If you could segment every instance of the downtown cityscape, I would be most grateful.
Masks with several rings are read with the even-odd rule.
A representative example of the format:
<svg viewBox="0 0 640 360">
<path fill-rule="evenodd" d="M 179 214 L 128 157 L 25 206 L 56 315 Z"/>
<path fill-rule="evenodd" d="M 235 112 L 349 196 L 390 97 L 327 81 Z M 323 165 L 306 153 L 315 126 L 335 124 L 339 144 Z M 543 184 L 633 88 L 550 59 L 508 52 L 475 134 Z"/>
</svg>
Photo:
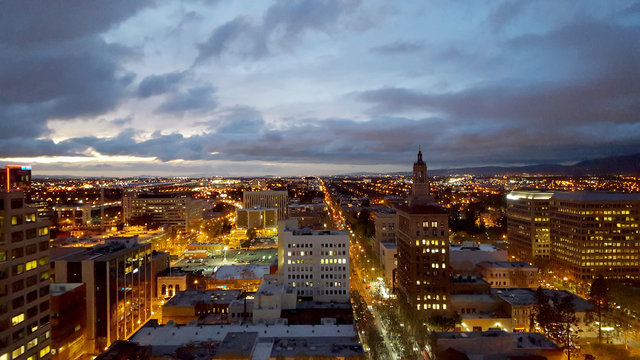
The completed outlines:
<svg viewBox="0 0 640 360">
<path fill-rule="evenodd" d="M 632 1 L 530 2 L 515 0 L 484 3 L 309 0 L 237 1 L 30 1 L 0 1 L 0 360 L 338 359 L 361 360 L 640 360 L 640 16 L 640 3 Z"/>
</svg>

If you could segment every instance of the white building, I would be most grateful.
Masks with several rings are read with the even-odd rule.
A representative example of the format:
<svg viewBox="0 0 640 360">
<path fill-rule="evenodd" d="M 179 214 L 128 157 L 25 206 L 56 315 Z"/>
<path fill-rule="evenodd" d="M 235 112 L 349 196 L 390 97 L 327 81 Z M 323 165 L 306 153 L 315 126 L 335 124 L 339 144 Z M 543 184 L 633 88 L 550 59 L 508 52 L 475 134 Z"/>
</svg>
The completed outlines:
<svg viewBox="0 0 640 360">
<path fill-rule="evenodd" d="M 397 267 L 398 262 L 397 255 L 397 243 L 384 242 L 380 244 L 379 254 L 382 267 L 384 272 L 385 280 L 388 284 L 395 284 L 394 277 L 394 273 Z"/>
<path fill-rule="evenodd" d="M 278 248 L 278 271 L 282 276 L 287 285 L 296 288 L 299 297 L 312 297 L 314 301 L 328 301 L 345 302 L 349 300 L 349 237 L 346 231 L 315 231 L 299 228 L 296 220 L 279 221 L 278 235 L 279 239 Z"/>
<path fill-rule="evenodd" d="M 472 274 L 475 272 L 477 264 L 485 261 L 492 262 L 496 262 L 500 261 L 504 262 L 508 261 L 508 255 L 506 250 L 500 249 L 490 244 L 480 244 L 466 241 L 461 244 L 450 244 L 450 264 L 452 273 L 465 274 Z"/>
<path fill-rule="evenodd" d="M 272 190 L 268 191 L 243 191 L 243 208 L 276 208 L 278 211 L 278 219 L 283 219 L 287 218 L 288 192 L 286 191 L 275 191 Z"/>
</svg>

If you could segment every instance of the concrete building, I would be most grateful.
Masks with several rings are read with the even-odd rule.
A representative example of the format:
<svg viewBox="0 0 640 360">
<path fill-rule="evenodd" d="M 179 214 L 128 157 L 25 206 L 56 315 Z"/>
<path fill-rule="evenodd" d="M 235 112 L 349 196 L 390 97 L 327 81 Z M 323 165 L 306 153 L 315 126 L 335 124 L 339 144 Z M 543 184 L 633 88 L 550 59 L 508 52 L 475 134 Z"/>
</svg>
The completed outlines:
<svg viewBox="0 0 640 360">
<path fill-rule="evenodd" d="M 141 222 L 149 224 L 154 224 L 166 227 L 176 227 L 183 231 L 190 229 L 202 221 L 203 204 L 202 200 L 197 200 L 187 197 L 173 197 L 167 194 L 135 193 L 123 196 L 122 204 L 123 210 L 123 220 L 127 223 Z"/>
<path fill-rule="evenodd" d="M 0 359 L 49 358 L 50 348 L 50 331 L 49 246 L 49 235 L 47 222 L 37 218 L 37 209 L 26 205 L 23 192 L 14 190 L 0 192 Z"/>
<path fill-rule="evenodd" d="M 413 167 L 413 183 L 408 205 L 402 205 L 397 208 L 398 225 L 396 234 L 398 249 L 397 285 L 400 297 L 416 310 L 429 312 L 447 310 L 450 290 L 449 246 L 448 214 L 429 194 L 429 183 L 427 177 L 427 166 L 423 160 L 421 151 L 419 151 L 417 160 Z"/>
<path fill-rule="evenodd" d="M 393 242 L 384 242 L 380 244 L 379 252 L 380 260 L 384 274 L 385 281 L 395 287 L 395 276 L 398 263 L 397 247 L 397 243 Z"/>
<path fill-rule="evenodd" d="M 383 210 L 381 209 L 373 213 L 374 224 L 375 228 L 374 249 L 379 249 L 381 243 L 389 242 L 394 243 L 396 242 L 396 237 L 397 217 L 395 209 L 388 208 Z"/>
<path fill-rule="evenodd" d="M 57 216 L 57 223 L 61 226 L 85 226 L 91 224 L 91 219 L 92 205 L 88 204 L 80 204 L 71 206 L 63 205 L 57 205 L 53 206 L 53 210 Z"/>
<path fill-rule="evenodd" d="M 255 294 L 252 308 L 253 312 L 252 323 L 264 323 L 271 324 L 275 323 L 282 318 L 282 310 L 295 309 L 298 295 L 296 289 L 283 280 L 282 275 L 265 275 L 264 278 Z"/>
<path fill-rule="evenodd" d="M 464 242 L 461 244 L 451 244 L 449 248 L 449 259 L 452 273 L 459 274 L 474 274 L 478 263 L 487 261 L 492 262 L 499 261 L 508 262 L 508 254 L 506 250 L 498 248 L 490 244 L 479 244 L 472 242 Z"/>
<path fill-rule="evenodd" d="M 86 350 L 88 354 L 96 354 L 105 350 L 113 341 L 126 339 L 134 333 L 151 317 L 152 297 L 151 244 L 139 244 L 134 236 L 130 238 L 106 238 L 104 244 L 89 248 L 67 249 L 62 253 L 52 257 L 55 282 L 86 284 L 87 293 L 86 300 Z"/>
<path fill-rule="evenodd" d="M 187 283 L 189 280 L 189 276 L 186 272 L 176 271 L 178 270 L 166 271 L 162 275 L 158 275 L 156 280 L 157 286 L 157 297 L 163 299 L 172 297 L 179 292 L 187 289 Z"/>
<path fill-rule="evenodd" d="M 296 220 L 279 221 L 278 240 L 278 273 L 282 275 L 288 286 L 296 288 L 299 297 L 307 297 L 317 301 L 330 302 L 328 301 L 344 302 L 349 300 L 349 234 L 345 231 L 315 231 L 299 228 Z"/>
<path fill-rule="evenodd" d="M 251 209 L 252 208 L 277 208 L 277 215 L 278 219 L 287 219 L 288 199 L 288 191 L 276 191 L 270 190 L 268 191 L 243 191 L 243 208 Z"/>
<path fill-rule="evenodd" d="M 51 332 L 52 360 L 73 360 L 85 358 L 86 353 L 85 344 L 86 336 L 85 332 L 86 326 L 86 285 L 82 283 L 53 283 L 50 285 L 51 293 Z"/>
<path fill-rule="evenodd" d="M 600 274 L 609 279 L 640 279 L 640 193 L 627 194 L 623 193 L 591 192 L 554 193 L 549 201 L 550 219 L 550 234 L 552 265 L 559 274 L 580 281 L 589 282 Z"/>
<path fill-rule="evenodd" d="M 538 268 L 525 262 L 518 261 L 514 262 L 499 261 L 497 262 L 481 262 L 476 265 L 476 274 L 481 277 L 494 288 L 536 288 L 539 286 L 538 281 Z"/>
<path fill-rule="evenodd" d="M 274 208 L 245 208 L 236 210 L 236 226 L 240 228 L 252 228 L 256 229 L 273 228 L 277 228 L 278 216 L 278 209 Z"/>
<path fill-rule="evenodd" d="M 549 200 L 554 192 L 542 191 L 513 191 L 507 195 L 507 227 L 509 247 L 509 252 L 515 259 L 530 262 L 532 262 L 537 259 L 549 259 L 551 254 L 551 249 L 549 229 Z"/>
</svg>

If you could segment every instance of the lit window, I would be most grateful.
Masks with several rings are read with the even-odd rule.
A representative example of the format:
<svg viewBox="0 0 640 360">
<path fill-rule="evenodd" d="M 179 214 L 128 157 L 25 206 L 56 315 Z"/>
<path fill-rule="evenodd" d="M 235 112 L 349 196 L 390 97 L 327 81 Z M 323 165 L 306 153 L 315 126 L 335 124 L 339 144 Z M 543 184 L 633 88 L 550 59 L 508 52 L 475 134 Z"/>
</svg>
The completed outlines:
<svg viewBox="0 0 640 360">
<path fill-rule="evenodd" d="M 12 325 L 14 326 L 18 324 L 19 324 L 24 321 L 24 313 L 22 313 L 13 317 L 12 318 Z"/>
<path fill-rule="evenodd" d="M 37 266 L 37 262 L 38 261 L 34 260 L 26 263 L 26 270 L 28 271 L 36 268 Z"/>
<path fill-rule="evenodd" d="M 46 346 L 46 347 L 40 350 L 39 354 L 41 358 L 45 356 L 50 353 L 50 346 Z"/>
<path fill-rule="evenodd" d="M 14 358 L 14 359 L 21 355 L 25 352 L 25 348 L 24 345 L 20 347 L 13 350 L 12 354 L 12 358 Z"/>
</svg>

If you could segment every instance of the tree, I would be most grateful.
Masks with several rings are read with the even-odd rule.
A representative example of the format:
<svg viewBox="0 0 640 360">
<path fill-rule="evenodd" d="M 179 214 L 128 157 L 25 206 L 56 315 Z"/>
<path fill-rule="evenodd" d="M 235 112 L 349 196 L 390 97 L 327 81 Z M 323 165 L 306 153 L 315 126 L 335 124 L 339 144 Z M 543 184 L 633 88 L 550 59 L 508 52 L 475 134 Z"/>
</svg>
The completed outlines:
<svg viewBox="0 0 640 360">
<path fill-rule="evenodd" d="M 609 308 L 610 299 L 609 299 L 607 283 L 601 274 L 592 282 L 590 290 L 589 295 L 590 300 L 594 306 L 595 312 L 598 318 L 598 339 L 601 344 L 602 341 L 602 320 L 603 314 L 607 312 Z"/>
<path fill-rule="evenodd" d="M 429 317 L 427 321 L 428 325 L 432 327 L 436 328 L 440 331 L 445 332 L 454 330 L 456 325 L 462 322 L 461 316 L 458 314 L 448 315 L 434 314 Z"/>
<path fill-rule="evenodd" d="M 537 307 L 536 312 L 536 319 L 540 327 L 548 337 L 566 350 L 569 358 L 574 347 L 575 340 L 577 337 L 576 329 L 578 320 L 575 314 L 573 299 L 570 295 L 561 297 L 556 294 L 550 298 L 541 287 L 536 290 Z"/>
<path fill-rule="evenodd" d="M 247 239 L 252 240 L 254 240 L 256 238 L 257 234 L 257 232 L 255 228 L 249 228 L 246 233 Z"/>
</svg>

